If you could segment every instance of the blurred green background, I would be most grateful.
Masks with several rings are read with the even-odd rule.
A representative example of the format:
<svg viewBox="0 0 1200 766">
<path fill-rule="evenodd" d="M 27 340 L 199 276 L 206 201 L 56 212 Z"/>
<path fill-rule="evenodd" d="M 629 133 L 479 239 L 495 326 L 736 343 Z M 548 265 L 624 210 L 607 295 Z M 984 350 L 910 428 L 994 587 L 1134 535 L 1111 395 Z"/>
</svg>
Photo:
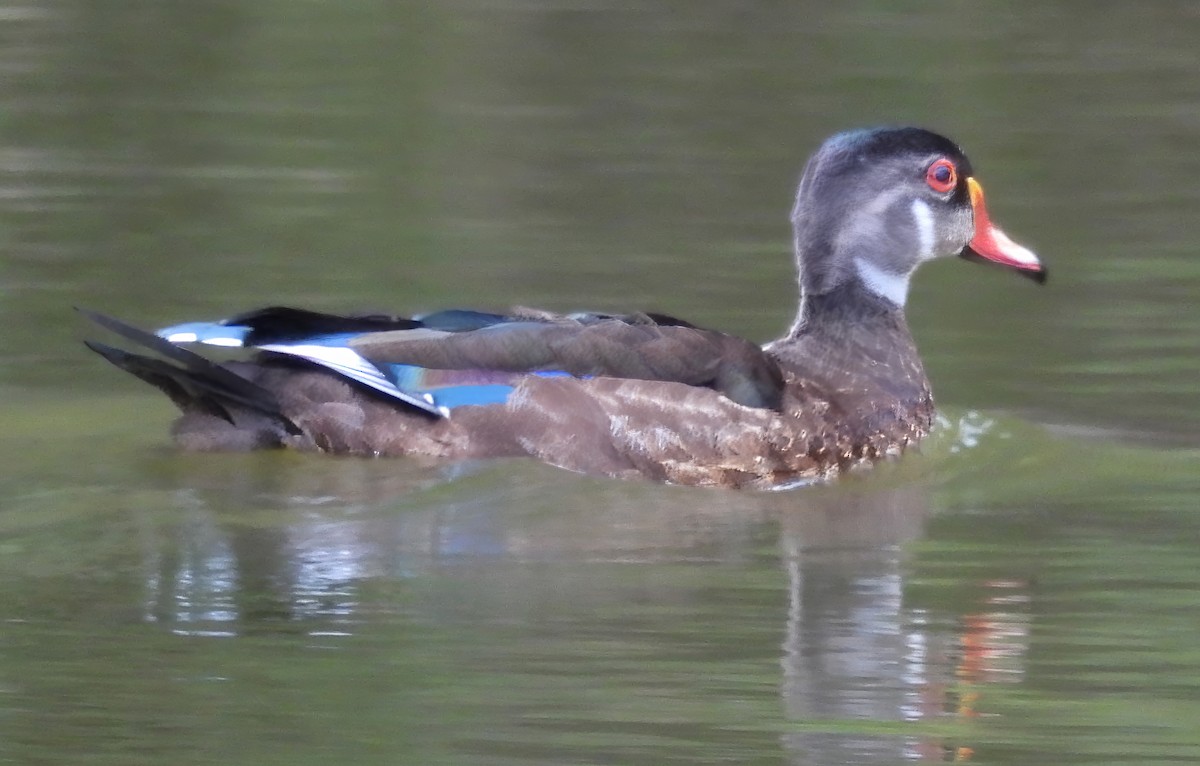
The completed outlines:
<svg viewBox="0 0 1200 766">
<path fill-rule="evenodd" d="M 330 763 L 867 763 L 963 759 L 999 763 L 1125 763 L 1200 759 L 1200 656 L 1193 647 L 1200 434 L 1200 66 L 1200 9 L 1192 2 L 550 2 L 62 2 L 0 4 L 0 427 L 0 758 L 22 763 Z M 788 326 L 797 300 L 786 215 L 803 160 L 832 131 L 878 123 L 918 124 L 949 134 L 970 153 L 995 218 L 1050 266 L 1047 287 L 958 261 L 932 264 L 916 278 L 908 312 L 945 419 L 921 454 L 832 486 L 784 494 L 709 492 L 588 480 L 525 463 L 437 466 L 280 456 L 186 456 L 169 448 L 170 403 L 82 349 L 78 304 L 150 327 L 278 303 L 332 310 L 416 311 L 455 306 L 662 311 L 765 341 Z"/>
</svg>

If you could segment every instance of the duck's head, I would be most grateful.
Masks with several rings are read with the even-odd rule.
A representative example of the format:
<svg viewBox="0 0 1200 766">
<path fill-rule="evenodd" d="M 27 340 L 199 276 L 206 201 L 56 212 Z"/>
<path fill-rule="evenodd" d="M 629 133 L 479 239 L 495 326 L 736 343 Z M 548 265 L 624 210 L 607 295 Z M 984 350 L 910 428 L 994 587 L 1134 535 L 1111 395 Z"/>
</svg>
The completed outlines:
<svg viewBox="0 0 1200 766">
<path fill-rule="evenodd" d="M 974 177 L 970 162 L 958 146 L 943 136 L 918 128 L 877 128 L 837 134 L 826 141 L 808 162 L 800 183 L 791 219 L 803 295 L 826 294 L 852 280 L 894 305 L 903 307 L 911 276 L 921 263 L 944 255 L 990 261 L 1042 282 L 1047 274 L 1034 252 L 1014 242 L 992 222 L 985 206 L 983 189 Z"/>
</svg>

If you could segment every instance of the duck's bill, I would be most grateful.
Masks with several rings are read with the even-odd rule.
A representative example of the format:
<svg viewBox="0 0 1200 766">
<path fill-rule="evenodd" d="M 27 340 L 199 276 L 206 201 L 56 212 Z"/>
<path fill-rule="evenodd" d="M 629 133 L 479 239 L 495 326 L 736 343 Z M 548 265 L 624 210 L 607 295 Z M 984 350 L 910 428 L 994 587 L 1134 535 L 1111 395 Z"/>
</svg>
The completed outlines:
<svg viewBox="0 0 1200 766">
<path fill-rule="evenodd" d="M 1019 273 L 1040 283 L 1045 283 L 1047 276 L 1047 272 L 1035 254 L 1027 248 L 1014 242 L 1007 234 L 992 222 L 985 206 L 984 195 L 981 185 L 973 178 L 968 177 L 967 182 L 974 214 L 975 230 L 974 236 L 960 256 L 968 260 L 987 261 L 1015 270 Z"/>
</svg>

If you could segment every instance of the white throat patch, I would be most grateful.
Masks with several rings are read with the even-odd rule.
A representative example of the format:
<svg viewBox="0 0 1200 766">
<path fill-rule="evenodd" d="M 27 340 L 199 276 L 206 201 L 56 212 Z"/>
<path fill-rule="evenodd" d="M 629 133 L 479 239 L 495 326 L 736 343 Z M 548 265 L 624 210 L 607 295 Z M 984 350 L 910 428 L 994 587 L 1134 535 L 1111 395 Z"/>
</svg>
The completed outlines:
<svg viewBox="0 0 1200 766">
<path fill-rule="evenodd" d="M 911 274 L 899 274 L 885 270 L 861 257 L 855 259 L 855 266 L 858 274 L 864 285 L 871 291 L 898 306 L 905 305 Z M 910 206 L 918 247 L 918 263 L 936 258 L 936 237 L 932 210 L 923 199 L 913 199 Z"/>
<path fill-rule="evenodd" d="M 905 305 L 909 281 L 909 275 L 895 274 L 883 270 L 861 257 L 854 260 L 855 266 L 859 276 L 865 286 L 872 292 L 900 307 Z"/>
</svg>

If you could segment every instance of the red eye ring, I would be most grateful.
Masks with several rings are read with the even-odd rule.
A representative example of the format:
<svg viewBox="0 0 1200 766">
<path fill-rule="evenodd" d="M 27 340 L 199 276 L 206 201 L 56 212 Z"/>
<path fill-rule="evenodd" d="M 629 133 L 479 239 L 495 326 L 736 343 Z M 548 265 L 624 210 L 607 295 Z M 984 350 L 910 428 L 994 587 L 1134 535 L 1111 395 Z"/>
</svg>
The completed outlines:
<svg viewBox="0 0 1200 766">
<path fill-rule="evenodd" d="M 957 171 L 953 162 L 945 158 L 940 158 L 931 164 L 927 170 L 926 181 L 930 188 L 939 193 L 946 193 L 954 189 L 957 184 Z"/>
</svg>

